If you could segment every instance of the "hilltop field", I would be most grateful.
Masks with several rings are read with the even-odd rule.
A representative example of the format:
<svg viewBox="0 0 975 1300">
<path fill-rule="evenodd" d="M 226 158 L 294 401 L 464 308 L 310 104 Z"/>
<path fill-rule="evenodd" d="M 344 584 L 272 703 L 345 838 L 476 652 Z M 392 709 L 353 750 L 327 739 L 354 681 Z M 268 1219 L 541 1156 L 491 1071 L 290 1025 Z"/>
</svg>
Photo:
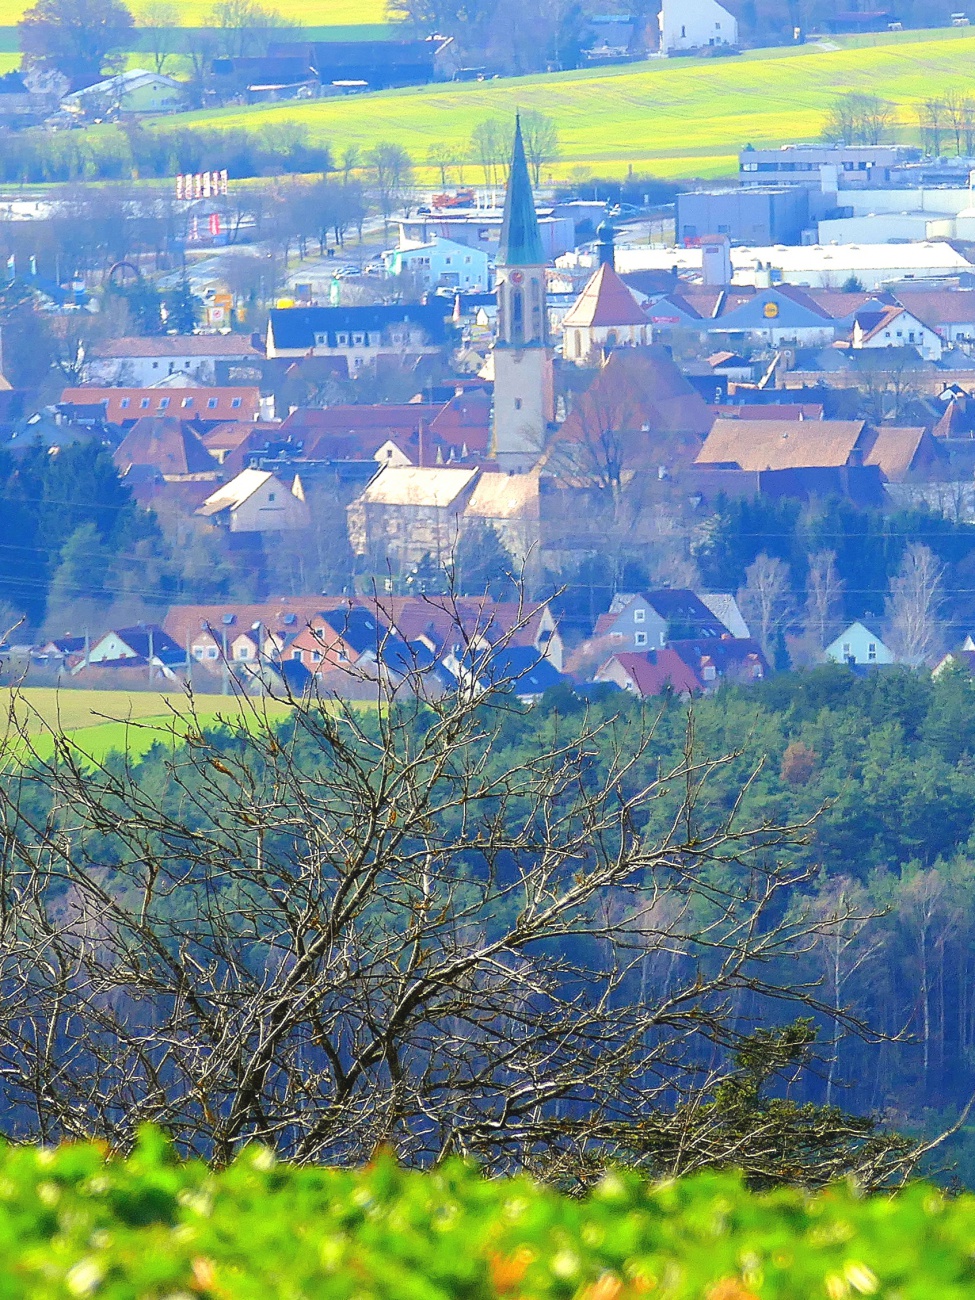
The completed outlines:
<svg viewBox="0 0 975 1300">
<path fill-rule="evenodd" d="M 15 753 L 23 748 L 22 733 L 30 735 L 31 745 L 43 758 L 53 750 L 53 735 L 67 735 L 82 753 L 100 762 L 111 752 L 124 752 L 134 758 L 146 753 L 154 743 L 172 743 L 173 739 L 185 735 L 192 720 L 208 727 L 232 726 L 256 717 L 285 718 L 291 710 L 286 704 L 269 699 L 255 700 L 229 695 L 197 695 L 191 705 L 182 691 L 167 692 L 37 688 L 19 688 L 13 696 L 9 689 L 0 689 L 0 738 L 5 734 Z"/>
<path fill-rule="evenodd" d="M 590 172 L 597 175 L 625 174 L 628 169 L 668 177 L 718 177 L 735 171 L 737 150 L 749 141 L 756 146 L 819 138 L 825 113 L 838 95 L 851 90 L 875 93 L 899 105 L 898 137 L 913 144 L 919 138 L 915 105 L 937 92 L 975 93 L 975 29 L 950 29 L 839 40 L 796 48 L 757 51 L 721 59 L 680 59 L 477 83 L 424 87 L 286 105 L 232 108 L 180 116 L 180 124 L 257 130 L 294 121 L 307 127 L 313 140 L 368 148 L 379 140 L 401 142 L 420 163 L 433 143 L 448 140 L 463 150 L 475 125 L 486 117 L 512 118 L 516 108 L 541 110 L 557 120 L 563 155 L 543 176 L 544 181 Z M 451 179 L 479 182 L 481 172 L 469 163 Z"/>
<path fill-rule="evenodd" d="M 266 7 L 278 9 L 289 22 L 304 26 L 325 26 L 368 25 L 386 22 L 386 0 L 290 0 L 285 4 L 271 0 Z M 182 26 L 203 26 L 214 5 L 214 0 L 172 0 L 179 12 Z M 13 27 L 18 23 L 24 11 L 30 6 L 31 0 L 0 0 L 0 27 Z M 129 6 L 137 21 L 142 7 L 140 0 L 129 0 Z"/>
</svg>

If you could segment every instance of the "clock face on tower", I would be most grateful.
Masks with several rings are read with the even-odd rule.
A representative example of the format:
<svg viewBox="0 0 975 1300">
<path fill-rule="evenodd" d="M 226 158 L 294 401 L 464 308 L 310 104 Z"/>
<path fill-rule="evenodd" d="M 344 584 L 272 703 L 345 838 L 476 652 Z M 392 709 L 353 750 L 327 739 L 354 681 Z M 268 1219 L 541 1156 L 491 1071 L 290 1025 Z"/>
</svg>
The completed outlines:
<svg viewBox="0 0 975 1300">
<path fill-rule="evenodd" d="M 524 274 L 520 271 L 512 271 L 508 277 L 511 283 L 515 285 L 521 285 L 524 281 Z"/>
</svg>

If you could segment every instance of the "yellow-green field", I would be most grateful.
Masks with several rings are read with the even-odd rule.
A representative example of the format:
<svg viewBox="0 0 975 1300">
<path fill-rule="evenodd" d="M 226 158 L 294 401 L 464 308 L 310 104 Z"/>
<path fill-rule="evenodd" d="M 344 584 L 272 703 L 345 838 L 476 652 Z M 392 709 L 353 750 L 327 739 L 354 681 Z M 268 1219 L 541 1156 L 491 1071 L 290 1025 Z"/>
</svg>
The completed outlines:
<svg viewBox="0 0 975 1300">
<path fill-rule="evenodd" d="M 171 693 L 25 688 L 12 695 L 9 689 L 0 690 L 0 756 L 5 748 L 16 757 L 24 752 L 24 732 L 30 737 L 30 747 L 43 757 L 53 752 L 53 735 L 67 735 L 82 753 L 99 762 L 113 750 L 136 758 L 148 751 L 154 743 L 170 743 L 186 733 L 192 721 L 207 726 L 230 725 L 253 718 L 286 718 L 291 709 L 285 704 L 271 700 L 240 699 L 234 696 L 197 695 L 191 705 L 183 692 Z"/>
<path fill-rule="evenodd" d="M 735 170 L 737 150 L 749 141 L 757 146 L 818 139 L 828 107 L 839 94 L 853 90 L 875 93 L 898 104 L 900 136 L 917 142 L 916 103 L 949 90 L 975 94 L 975 28 L 942 31 L 900 33 L 845 41 L 838 50 L 809 45 L 795 49 L 755 51 L 738 58 L 658 61 L 626 66 L 478 83 L 418 88 L 289 105 L 229 109 L 185 115 L 180 123 L 255 130 L 292 121 L 306 124 L 315 140 L 328 141 L 339 149 L 351 144 L 367 148 L 380 139 L 400 142 L 421 162 L 431 144 L 447 139 L 463 149 L 475 124 L 489 116 L 512 118 L 515 109 L 540 109 L 557 120 L 563 154 L 551 175 L 562 178 L 581 168 L 600 175 L 625 173 L 629 168 L 662 176 L 718 176 Z M 463 177 L 469 182 L 480 180 L 479 170 L 468 163 Z"/>
<path fill-rule="evenodd" d="M 288 21 L 297 25 L 314 26 L 373 24 L 386 22 L 386 0 L 289 0 L 286 4 L 271 0 L 266 7 L 278 10 Z M 203 26 L 214 6 L 215 0 L 174 0 L 183 27 Z M 0 27 L 12 27 L 18 23 L 25 9 L 29 7 L 33 0 L 0 0 Z M 142 5 L 136 0 L 130 5 L 137 22 Z"/>
</svg>

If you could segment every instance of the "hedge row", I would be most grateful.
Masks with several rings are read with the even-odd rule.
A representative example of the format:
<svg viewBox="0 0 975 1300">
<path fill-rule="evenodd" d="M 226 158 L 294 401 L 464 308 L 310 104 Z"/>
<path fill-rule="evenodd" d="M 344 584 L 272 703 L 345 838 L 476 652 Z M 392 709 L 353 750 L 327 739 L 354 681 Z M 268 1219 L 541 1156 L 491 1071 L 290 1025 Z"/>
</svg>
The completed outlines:
<svg viewBox="0 0 975 1300">
<path fill-rule="evenodd" d="M 631 1174 L 612 1174 L 584 1201 L 565 1197 L 520 1178 L 491 1182 L 457 1161 L 427 1174 L 401 1170 L 391 1158 L 380 1158 L 364 1171 L 287 1167 L 259 1148 L 248 1151 L 230 1168 L 214 1174 L 201 1163 L 179 1163 L 157 1133 L 145 1132 L 130 1159 L 109 1159 L 96 1145 L 0 1148 L 0 1297 L 58 1297 L 280 1300 L 480 1300 L 489 1298 L 591 1300 L 780 1300 L 874 1296 L 890 1300 L 969 1300 L 975 1293 L 975 1196 L 949 1200 L 927 1186 L 915 1185 L 895 1196 L 861 1199 L 844 1187 L 807 1197 L 798 1191 L 750 1194 L 733 1175 L 709 1174 L 650 1187 Z"/>
</svg>

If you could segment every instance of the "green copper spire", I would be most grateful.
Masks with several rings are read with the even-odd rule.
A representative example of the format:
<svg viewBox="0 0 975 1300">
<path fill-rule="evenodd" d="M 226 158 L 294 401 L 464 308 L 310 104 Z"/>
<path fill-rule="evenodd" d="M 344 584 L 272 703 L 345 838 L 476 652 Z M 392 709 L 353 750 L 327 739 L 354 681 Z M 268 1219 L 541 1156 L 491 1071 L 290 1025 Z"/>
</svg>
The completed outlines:
<svg viewBox="0 0 975 1300">
<path fill-rule="evenodd" d="M 520 117 L 516 117 L 516 128 L 504 210 L 497 264 L 506 267 L 529 266 L 543 266 L 546 260 L 540 237 L 520 124 Z"/>
</svg>

